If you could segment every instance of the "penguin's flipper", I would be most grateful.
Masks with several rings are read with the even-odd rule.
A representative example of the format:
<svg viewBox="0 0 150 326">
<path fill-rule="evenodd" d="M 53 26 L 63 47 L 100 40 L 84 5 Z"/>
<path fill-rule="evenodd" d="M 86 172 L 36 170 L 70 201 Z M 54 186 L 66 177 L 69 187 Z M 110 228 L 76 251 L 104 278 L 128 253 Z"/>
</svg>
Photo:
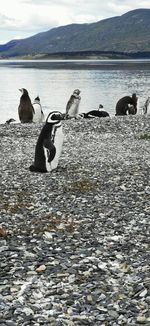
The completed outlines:
<svg viewBox="0 0 150 326">
<path fill-rule="evenodd" d="M 49 164 L 54 158 L 56 153 L 56 149 L 52 141 L 48 139 L 45 139 L 43 143 L 43 145 L 47 150 L 48 160 Z"/>
<path fill-rule="evenodd" d="M 66 106 L 66 117 L 68 114 L 69 110 L 71 106 L 70 102 L 68 101 L 67 105 Z"/>
<path fill-rule="evenodd" d="M 34 116 L 35 112 L 33 105 L 32 106 L 32 113 Z"/>
<path fill-rule="evenodd" d="M 66 115 L 67 115 L 74 101 L 75 96 L 73 95 L 71 95 L 71 96 L 67 103 L 66 108 Z"/>
<path fill-rule="evenodd" d="M 91 119 L 96 117 L 90 112 L 89 112 L 85 114 L 84 117 L 84 118 Z"/>
</svg>

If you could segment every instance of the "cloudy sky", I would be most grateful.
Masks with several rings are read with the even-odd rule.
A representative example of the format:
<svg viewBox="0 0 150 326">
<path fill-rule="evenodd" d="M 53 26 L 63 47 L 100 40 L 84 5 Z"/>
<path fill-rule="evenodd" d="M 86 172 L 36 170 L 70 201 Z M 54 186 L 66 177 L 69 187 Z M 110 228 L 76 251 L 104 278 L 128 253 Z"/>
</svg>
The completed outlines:
<svg viewBox="0 0 150 326">
<path fill-rule="evenodd" d="M 121 15 L 131 10 L 139 8 L 150 8 L 150 0 L 80 0 L 8 0 L 0 0 L 0 44 L 4 44 L 11 40 L 21 38 L 26 38 L 41 32 L 46 31 L 54 27 L 75 23 L 89 23 L 116 16 Z"/>
</svg>

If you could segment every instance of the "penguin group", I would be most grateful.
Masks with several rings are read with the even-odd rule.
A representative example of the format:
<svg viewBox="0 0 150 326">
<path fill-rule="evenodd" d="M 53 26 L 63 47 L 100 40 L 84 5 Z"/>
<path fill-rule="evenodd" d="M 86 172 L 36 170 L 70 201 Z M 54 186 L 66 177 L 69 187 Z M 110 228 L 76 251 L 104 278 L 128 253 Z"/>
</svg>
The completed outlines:
<svg viewBox="0 0 150 326">
<path fill-rule="evenodd" d="M 31 100 L 28 91 L 24 88 L 18 89 L 22 94 L 20 98 L 20 102 L 18 108 L 18 113 L 19 119 L 21 123 L 40 123 L 45 121 L 45 118 L 39 96 L 35 97 L 33 103 Z M 66 106 L 65 113 L 63 113 L 63 119 L 69 119 L 76 118 L 74 119 L 82 118 L 89 119 L 97 117 L 98 118 L 109 117 L 109 113 L 103 109 L 103 105 L 101 103 L 97 109 L 93 109 L 87 112 L 83 113 L 79 113 L 79 111 L 81 100 L 81 90 L 75 89 L 67 102 Z M 138 98 L 134 92 L 131 96 L 125 96 L 118 100 L 116 104 L 115 111 L 115 116 L 133 115 L 137 114 L 137 106 Z M 148 114 L 150 109 L 150 97 L 148 97 L 144 104 L 143 109 L 143 114 Z M 8 119 L 6 122 L 8 124 L 16 122 L 14 119 Z"/>
<path fill-rule="evenodd" d="M 33 103 L 32 104 L 28 91 L 24 88 L 19 89 L 19 90 L 22 94 L 20 98 L 20 102 L 18 107 L 18 111 L 19 119 L 21 123 L 30 123 L 34 122 L 39 123 L 44 121 L 44 114 L 42 110 L 42 106 L 41 105 L 39 96 L 38 96 L 35 98 Z"/>
<path fill-rule="evenodd" d="M 134 92 L 132 95 L 133 96 L 125 96 L 118 100 L 117 104 L 116 105 L 116 114 L 114 115 L 118 116 L 131 115 L 135 115 L 137 114 L 137 110 L 138 98 Z M 150 98 L 149 95 L 145 102 L 142 108 L 142 113 L 145 114 L 150 114 Z"/>
<path fill-rule="evenodd" d="M 71 95 L 66 105 L 65 114 L 58 111 L 54 111 L 50 112 L 45 121 L 45 118 L 39 96 L 36 96 L 32 104 L 28 91 L 24 88 L 18 89 L 21 93 L 20 102 L 18 108 L 18 113 L 19 119 L 21 123 L 44 123 L 37 140 L 35 148 L 34 161 L 32 165 L 30 165 L 29 170 L 32 172 L 39 172 L 43 173 L 50 172 L 57 168 L 59 160 L 62 150 L 63 142 L 64 138 L 62 126 L 62 120 L 73 119 L 71 118 L 78 119 L 83 118 L 88 119 L 109 117 L 109 113 L 103 109 L 103 105 L 101 103 L 98 108 L 85 113 L 79 113 L 79 108 L 81 100 L 80 89 L 75 89 Z M 135 115 L 137 112 L 137 103 L 138 99 L 135 93 L 133 93 L 132 96 L 125 96 L 118 100 L 116 107 L 116 116 L 131 115 Z M 143 114 L 148 114 L 150 105 L 150 97 L 148 97 L 144 105 L 143 110 Z M 14 123 L 17 122 L 13 119 L 7 119 L 6 124 Z"/>
<path fill-rule="evenodd" d="M 130 114 L 135 115 L 137 112 L 137 103 L 138 99 L 135 93 L 134 94 L 133 92 L 132 97 L 128 96 L 125 96 L 120 99 L 119 100 L 116 105 L 116 116 L 119 115 L 125 115 L 129 114 L 130 116 Z"/>
<path fill-rule="evenodd" d="M 79 106 L 81 101 L 81 97 L 80 95 L 81 91 L 79 89 L 75 89 L 72 94 L 67 103 L 66 107 L 66 111 L 64 115 L 64 119 L 67 119 L 76 118 L 74 119 L 81 118 L 89 119 L 94 118 L 101 118 L 108 117 L 110 116 L 108 112 L 103 109 L 103 105 L 101 103 L 98 108 L 99 109 L 95 109 L 88 111 L 90 112 L 83 113 L 79 113 Z M 133 92 L 132 96 L 125 96 L 119 99 L 116 104 L 115 111 L 115 116 L 135 115 L 137 114 L 137 110 L 138 98 L 135 92 L 134 94 Z M 144 104 L 143 109 L 142 107 L 143 114 L 147 114 L 150 113 L 150 97 L 148 97 Z"/>
<path fill-rule="evenodd" d="M 100 104 L 98 110 L 93 110 L 87 113 L 79 114 L 79 107 L 81 99 L 80 93 L 82 92 L 78 89 L 75 89 L 69 99 L 66 106 L 66 112 L 62 113 L 58 111 L 53 111 L 49 113 L 43 126 L 38 137 L 35 148 L 34 161 L 32 165 L 30 165 L 29 170 L 32 172 L 39 172 L 43 173 L 50 172 L 57 168 L 60 156 L 62 151 L 63 141 L 64 137 L 62 127 L 62 120 L 75 118 L 76 119 L 83 117 L 85 118 L 100 117 L 105 117 L 110 115 L 107 112 L 99 110 L 104 107 Z M 20 90 L 22 94 L 20 100 L 18 111 L 19 118 L 21 123 L 35 123 L 44 122 L 44 115 L 40 101 L 39 95 L 36 97 L 32 103 L 28 92 L 25 88 L 21 88 Z M 12 122 L 15 119 L 9 119 L 8 124 Z"/>
<path fill-rule="evenodd" d="M 64 116 L 65 120 L 66 119 L 76 118 L 74 119 L 82 118 L 86 118 L 103 117 L 109 117 L 109 115 L 107 111 L 101 110 L 103 107 L 104 106 L 100 104 L 98 109 L 92 110 L 88 112 L 79 114 L 79 106 L 81 101 L 81 97 L 80 95 L 81 91 L 79 89 L 75 89 L 69 99 L 66 106 L 66 112 Z"/>
</svg>

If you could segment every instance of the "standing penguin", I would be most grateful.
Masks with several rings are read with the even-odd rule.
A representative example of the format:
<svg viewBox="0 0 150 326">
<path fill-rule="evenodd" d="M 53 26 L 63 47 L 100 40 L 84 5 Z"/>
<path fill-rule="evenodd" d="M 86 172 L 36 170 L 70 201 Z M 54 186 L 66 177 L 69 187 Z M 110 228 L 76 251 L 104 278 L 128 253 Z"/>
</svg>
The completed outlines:
<svg viewBox="0 0 150 326">
<path fill-rule="evenodd" d="M 20 98 L 20 103 L 18 109 L 19 118 L 22 124 L 23 123 L 29 123 L 33 121 L 33 119 L 34 109 L 29 96 L 28 91 L 24 88 L 19 89 L 19 92 L 20 90 L 22 94 Z"/>
<path fill-rule="evenodd" d="M 143 113 L 145 114 L 149 114 L 150 112 L 150 97 L 148 97 L 144 104 L 143 109 Z"/>
<path fill-rule="evenodd" d="M 42 107 L 39 96 L 38 96 L 34 99 L 33 106 L 34 110 L 33 121 L 35 123 L 39 123 L 44 121 L 44 114 L 42 110 Z"/>
<path fill-rule="evenodd" d="M 66 118 L 76 118 L 78 117 L 79 107 L 79 106 L 81 99 L 80 95 L 79 95 L 81 91 L 79 89 L 75 89 L 68 102 L 67 101 L 66 110 Z"/>
<path fill-rule="evenodd" d="M 49 172 L 57 168 L 60 155 L 62 150 L 63 140 L 63 132 L 62 127 L 61 120 L 63 120 L 63 116 L 60 112 L 56 111 L 54 111 L 50 113 L 49 114 L 44 125 L 38 138 L 35 150 L 35 153 L 34 164 L 29 167 L 31 168 L 29 168 L 31 172 Z"/>
</svg>

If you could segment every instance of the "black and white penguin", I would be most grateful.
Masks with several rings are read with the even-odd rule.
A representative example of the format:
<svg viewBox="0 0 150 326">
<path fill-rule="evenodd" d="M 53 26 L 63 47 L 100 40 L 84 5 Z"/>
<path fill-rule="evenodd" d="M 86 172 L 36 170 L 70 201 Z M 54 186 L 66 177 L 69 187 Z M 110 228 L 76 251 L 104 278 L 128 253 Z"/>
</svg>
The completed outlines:
<svg viewBox="0 0 150 326">
<path fill-rule="evenodd" d="M 33 121 L 35 123 L 40 123 L 44 121 L 44 114 L 42 108 L 42 107 L 39 96 L 38 96 L 34 99 L 33 106 L 34 110 Z"/>
<path fill-rule="evenodd" d="M 103 106 L 104 105 L 100 104 L 98 109 L 96 110 L 92 110 L 86 113 L 84 113 L 80 114 L 81 117 L 86 118 L 90 118 L 101 117 L 99 118 L 104 117 L 109 117 L 109 113 L 103 110 L 102 111 Z"/>
<path fill-rule="evenodd" d="M 63 117 L 61 113 L 57 111 L 54 111 L 50 113 L 49 114 L 44 125 L 38 138 L 35 150 L 35 153 L 34 164 L 29 167 L 31 168 L 29 168 L 31 172 L 49 172 L 57 168 L 58 164 L 59 158 L 61 154 L 63 142 L 63 133 L 61 121 Z"/>
<path fill-rule="evenodd" d="M 24 88 L 22 88 L 18 90 L 21 91 L 22 94 L 20 98 L 20 103 L 18 109 L 19 118 L 22 124 L 23 123 L 29 123 L 33 122 L 34 109 L 29 96 L 28 91 Z"/>
<path fill-rule="evenodd" d="M 13 118 L 11 118 L 5 121 L 7 122 L 4 122 L 8 125 L 10 125 L 12 123 L 17 123 L 15 119 Z"/>
<path fill-rule="evenodd" d="M 146 114 L 150 114 L 150 97 L 148 97 L 144 104 L 143 109 L 143 113 Z"/>
<path fill-rule="evenodd" d="M 78 118 L 79 109 L 79 105 L 81 100 L 80 93 L 81 91 L 79 89 L 75 89 L 68 102 L 67 101 L 66 109 L 66 113 L 65 117 L 66 119 L 73 118 Z"/>
<path fill-rule="evenodd" d="M 136 114 L 137 112 L 137 104 L 138 98 L 137 98 L 135 93 L 131 95 L 133 96 L 132 97 L 128 96 L 125 96 L 118 101 L 116 105 L 116 114 L 114 115 L 119 116 L 117 115 L 121 116 L 129 114 Z M 132 105 L 132 110 L 130 106 L 130 105 Z"/>
</svg>

